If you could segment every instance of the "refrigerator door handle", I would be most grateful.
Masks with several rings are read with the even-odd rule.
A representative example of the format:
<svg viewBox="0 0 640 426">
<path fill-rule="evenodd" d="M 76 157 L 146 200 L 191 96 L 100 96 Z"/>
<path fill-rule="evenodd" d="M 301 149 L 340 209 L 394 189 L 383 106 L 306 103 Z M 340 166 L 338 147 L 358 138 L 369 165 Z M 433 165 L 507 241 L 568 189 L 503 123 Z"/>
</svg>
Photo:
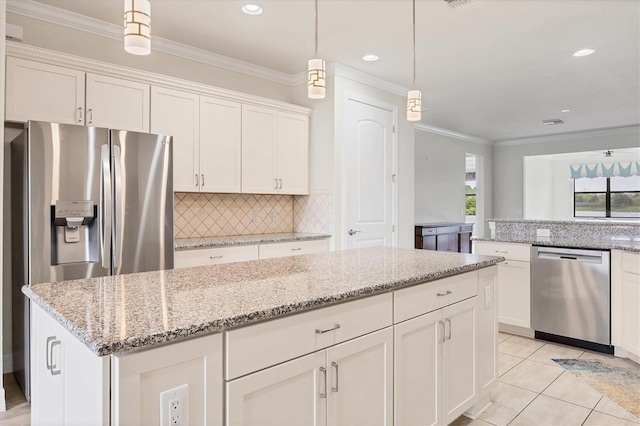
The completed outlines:
<svg viewBox="0 0 640 426">
<path fill-rule="evenodd" d="M 100 203 L 101 209 L 99 217 L 100 244 L 102 249 L 101 256 L 101 263 L 103 268 L 110 268 L 111 246 L 111 241 L 110 237 L 111 233 L 112 215 L 112 204 L 110 162 L 110 154 L 109 145 L 104 144 L 101 148 L 101 173 L 100 196 Z"/>
<path fill-rule="evenodd" d="M 120 267 L 122 262 L 123 230 L 123 223 L 124 217 L 123 213 L 124 209 L 124 198 L 122 192 L 122 158 L 120 146 L 113 145 L 114 161 L 114 174 L 115 202 L 116 204 L 115 209 L 116 213 L 115 220 L 114 245 L 114 258 L 113 265 L 114 269 Z"/>
</svg>

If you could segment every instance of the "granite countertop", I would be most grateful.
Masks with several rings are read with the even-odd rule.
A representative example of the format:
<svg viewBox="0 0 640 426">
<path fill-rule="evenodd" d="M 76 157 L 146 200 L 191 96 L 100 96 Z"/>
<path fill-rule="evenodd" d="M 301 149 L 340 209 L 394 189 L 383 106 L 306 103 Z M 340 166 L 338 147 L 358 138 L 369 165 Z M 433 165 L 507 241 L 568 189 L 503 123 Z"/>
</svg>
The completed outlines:
<svg viewBox="0 0 640 426">
<path fill-rule="evenodd" d="M 516 243 L 529 244 L 543 246 L 565 247 L 576 248 L 594 249 L 621 250 L 640 253 L 640 238 L 628 237 L 594 238 L 587 239 L 559 237 L 543 237 L 533 238 L 520 236 L 522 237 L 494 238 L 484 238 L 472 237 L 472 240 L 477 241 Z"/>
<path fill-rule="evenodd" d="M 601 219 L 556 220 L 520 219 L 487 219 L 487 222 L 512 223 L 521 223 L 530 224 L 549 225 L 554 224 L 565 225 L 583 225 L 606 226 L 618 225 L 629 226 L 640 226 L 640 221 L 636 219 L 626 221 L 622 220 L 616 220 L 606 219 Z"/>
<path fill-rule="evenodd" d="M 489 266 L 504 260 L 500 257 L 378 247 L 181 269 L 149 272 L 26 286 L 21 289 L 34 303 L 41 307 L 96 354 L 100 356 L 137 349 L 189 337 L 202 335 L 360 297 L 390 291 L 401 287 L 433 280 Z"/>
<path fill-rule="evenodd" d="M 184 250 L 202 248 L 243 245 L 248 245 L 270 243 L 296 241 L 314 240 L 330 238 L 331 234 L 301 233 L 283 233 L 263 234 L 241 235 L 213 237 L 189 238 L 176 238 L 174 246 L 176 250 Z"/>
</svg>

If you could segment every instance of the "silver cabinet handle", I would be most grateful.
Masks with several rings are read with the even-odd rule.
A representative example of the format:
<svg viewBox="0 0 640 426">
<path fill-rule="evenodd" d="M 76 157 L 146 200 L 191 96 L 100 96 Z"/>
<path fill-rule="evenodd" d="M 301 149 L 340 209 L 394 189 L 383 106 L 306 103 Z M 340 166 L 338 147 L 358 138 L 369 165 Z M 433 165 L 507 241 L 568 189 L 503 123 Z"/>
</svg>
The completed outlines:
<svg viewBox="0 0 640 426">
<path fill-rule="evenodd" d="M 282 179 L 279 179 L 279 188 L 277 189 L 282 189 Z"/>
<path fill-rule="evenodd" d="M 92 109 L 88 109 L 87 111 L 87 115 L 88 123 L 91 124 L 92 124 L 93 120 L 93 113 Z"/>
<path fill-rule="evenodd" d="M 322 334 L 339 329 L 340 327 L 340 325 L 336 323 L 331 328 L 323 330 L 317 329 L 315 330 L 316 334 Z"/>
<path fill-rule="evenodd" d="M 195 186 L 198 187 L 199 185 L 199 175 L 197 174 L 195 174 Z"/>
<path fill-rule="evenodd" d="M 274 179 L 274 189 L 278 189 L 278 180 L 276 179 Z"/>
<path fill-rule="evenodd" d="M 440 343 L 444 343 L 445 341 L 445 325 L 444 321 L 440 320 L 439 319 L 438 324 L 439 328 L 441 328 L 441 332 L 440 336 L 442 336 L 438 338 L 438 342 Z"/>
<path fill-rule="evenodd" d="M 78 122 L 81 123 L 82 123 L 83 114 L 83 110 L 82 107 L 78 107 L 78 116 L 79 114 Z"/>
<path fill-rule="evenodd" d="M 362 231 L 350 229 L 348 232 L 349 235 L 352 236 L 356 234 L 361 232 Z"/>
<path fill-rule="evenodd" d="M 320 367 L 319 369 L 321 374 L 323 375 L 323 385 L 322 390 L 319 395 L 320 398 L 326 398 L 327 382 L 327 372 L 325 367 Z"/>
<path fill-rule="evenodd" d="M 302 250 L 302 248 L 292 248 L 291 251 L 298 251 Z"/>
<path fill-rule="evenodd" d="M 220 255 L 216 256 L 210 256 L 211 261 L 212 260 L 215 259 L 219 259 L 223 258 L 223 255 Z"/>
<path fill-rule="evenodd" d="M 51 336 L 47 338 L 46 345 L 46 364 L 47 370 L 49 370 L 51 375 L 57 375 L 61 374 L 61 370 L 59 366 L 54 363 L 54 355 L 53 357 L 54 348 L 61 345 L 61 341 L 56 338 L 56 336 Z"/>
<path fill-rule="evenodd" d="M 338 392 L 339 378 L 339 367 L 337 362 L 333 362 L 332 361 L 331 366 L 335 368 L 335 387 L 332 387 L 331 390 L 333 392 Z"/>
<path fill-rule="evenodd" d="M 205 176 L 203 173 L 201 176 L 201 186 L 204 187 L 205 185 Z"/>
<path fill-rule="evenodd" d="M 446 325 L 448 324 L 448 332 L 446 338 L 446 340 L 451 340 L 451 332 L 452 334 L 451 325 L 451 320 L 448 318 L 446 318 L 445 321 L 445 330 L 447 329 Z"/>
<path fill-rule="evenodd" d="M 442 293 L 438 292 L 437 295 L 438 296 L 443 297 L 441 296 L 446 296 L 451 294 L 453 293 L 449 290 L 446 291 Z"/>
</svg>

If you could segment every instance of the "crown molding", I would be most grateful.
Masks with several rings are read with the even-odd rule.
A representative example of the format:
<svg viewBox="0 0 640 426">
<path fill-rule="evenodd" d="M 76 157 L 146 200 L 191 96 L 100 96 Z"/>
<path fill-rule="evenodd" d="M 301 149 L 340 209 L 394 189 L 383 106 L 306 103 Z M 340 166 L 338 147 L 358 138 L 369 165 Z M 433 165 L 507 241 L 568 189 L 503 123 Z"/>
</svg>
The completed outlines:
<svg viewBox="0 0 640 426">
<path fill-rule="evenodd" d="M 587 138 L 592 137 L 602 137 L 620 135 L 640 133 L 640 125 L 615 128 L 601 129 L 587 131 L 568 133 L 564 133 L 552 135 L 523 138 L 494 142 L 494 146 L 511 146 L 547 142 L 552 142 L 570 140 Z"/>
<path fill-rule="evenodd" d="M 355 69 L 338 63 L 333 63 L 329 65 L 328 70 L 329 76 L 331 74 L 342 77 L 386 91 L 395 94 L 405 97 L 409 89 Z"/>
<path fill-rule="evenodd" d="M 290 86 L 297 85 L 296 76 L 210 52 L 160 37 L 152 36 L 152 50 L 157 51 L 195 61 L 240 73 Z M 109 23 L 31 0 L 7 0 L 7 12 L 82 31 L 115 40 L 123 41 L 123 30 L 121 26 Z"/>
<path fill-rule="evenodd" d="M 187 91 L 195 94 L 211 96 L 232 101 L 261 106 L 266 106 L 289 112 L 311 115 L 311 108 L 295 105 L 280 101 L 243 93 L 208 85 L 154 73 L 116 65 L 32 46 L 17 42 L 5 41 L 6 56 L 21 58 L 64 67 L 86 72 L 112 76 L 178 90 Z"/>
<path fill-rule="evenodd" d="M 437 134 L 465 141 L 476 143 L 482 145 L 489 146 L 493 146 L 494 144 L 492 141 L 482 138 L 446 129 L 422 123 L 414 124 L 414 129 L 430 133 Z"/>
</svg>

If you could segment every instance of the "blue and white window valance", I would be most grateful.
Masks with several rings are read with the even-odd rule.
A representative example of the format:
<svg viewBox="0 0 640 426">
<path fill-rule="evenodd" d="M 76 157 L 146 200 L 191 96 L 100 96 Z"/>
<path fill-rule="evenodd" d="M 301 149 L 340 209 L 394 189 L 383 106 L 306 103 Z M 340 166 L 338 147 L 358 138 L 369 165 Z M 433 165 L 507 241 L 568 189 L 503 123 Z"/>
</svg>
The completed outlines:
<svg viewBox="0 0 640 426">
<path fill-rule="evenodd" d="M 633 161 L 629 162 L 605 163 L 576 164 L 570 166 L 571 179 L 586 178 L 609 177 L 623 177 L 636 176 L 640 175 L 640 161 Z"/>
</svg>

